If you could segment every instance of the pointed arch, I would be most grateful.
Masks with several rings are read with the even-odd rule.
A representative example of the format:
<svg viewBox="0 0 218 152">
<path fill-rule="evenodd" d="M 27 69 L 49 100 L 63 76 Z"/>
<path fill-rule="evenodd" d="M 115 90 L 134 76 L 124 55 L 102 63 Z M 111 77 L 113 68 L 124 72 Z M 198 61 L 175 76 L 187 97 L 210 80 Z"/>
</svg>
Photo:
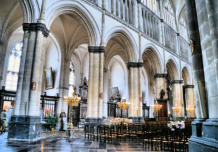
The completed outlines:
<svg viewBox="0 0 218 152">
<path fill-rule="evenodd" d="M 160 58 L 155 50 L 151 47 L 147 47 L 143 53 L 142 55 L 143 65 L 145 70 L 147 74 L 148 80 L 148 84 L 149 90 L 153 90 L 154 91 L 152 88 L 154 87 L 154 76 L 156 73 L 160 73 L 162 72 L 162 68 Z"/>
<path fill-rule="evenodd" d="M 54 3 L 53 4 L 52 2 L 51 7 L 49 7 L 46 13 L 46 20 L 45 22 L 49 29 L 50 29 L 51 25 L 55 19 L 56 18 L 61 15 L 64 14 L 72 14 L 72 13 L 76 14 L 81 21 L 81 22 L 87 30 L 89 42 L 89 45 L 94 46 L 98 45 L 100 44 L 99 35 L 100 31 L 98 26 L 94 18 L 91 14 L 89 10 L 81 3 L 76 1 L 59 1 Z"/>
<path fill-rule="evenodd" d="M 184 81 L 184 84 L 191 84 L 191 80 L 189 72 L 187 68 L 188 67 L 183 67 L 182 72 L 182 77 Z"/>
<path fill-rule="evenodd" d="M 172 58 L 170 59 L 166 62 L 166 66 L 167 72 L 171 80 L 178 80 L 179 78 L 179 74 L 178 69 L 176 65 L 176 63 Z"/>
<path fill-rule="evenodd" d="M 103 41 L 106 47 L 106 59 L 119 54 L 114 54 L 115 52 L 110 51 L 115 44 L 111 43 L 112 40 L 118 40 L 119 45 L 122 49 L 126 49 L 125 50 L 123 53 L 125 54 L 125 58 L 122 54 L 121 56 L 124 60 L 126 62 L 133 62 L 137 61 L 137 54 L 135 53 L 138 48 L 134 38 L 132 34 L 124 27 L 115 27 L 111 29 L 110 29 L 105 36 Z M 109 56 L 111 57 L 108 57 Z"/>
</svg>

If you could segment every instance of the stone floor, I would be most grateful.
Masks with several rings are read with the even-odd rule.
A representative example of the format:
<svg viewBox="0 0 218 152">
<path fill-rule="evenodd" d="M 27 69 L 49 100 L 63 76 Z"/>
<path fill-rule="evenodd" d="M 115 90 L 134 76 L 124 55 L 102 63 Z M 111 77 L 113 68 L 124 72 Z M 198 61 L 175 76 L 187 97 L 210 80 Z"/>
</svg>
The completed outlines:
<svg viewBox="0 0 218 152">
<path fill-rule="evenodd" d="M 144 149 L 142 145 L 136 142 L 131 141 L 113 142 L 113 144 L 106 143 L 94 141 L 90 141 L 84 138 L 83 136 L 79 137 L 70 138 L 66 137 L 50 137 L 46 139 L 42 140 L 38 142 L 29 144 L 20 142 L 8 142 L 7 139 L 7 133 L 0 135 L 0 152 L 115 152 L 119 151 L 126 152 L 140 152 L 144 151 L 153 152 L 150 148 L 150 146 L 148 146 Z"/>
</svg>

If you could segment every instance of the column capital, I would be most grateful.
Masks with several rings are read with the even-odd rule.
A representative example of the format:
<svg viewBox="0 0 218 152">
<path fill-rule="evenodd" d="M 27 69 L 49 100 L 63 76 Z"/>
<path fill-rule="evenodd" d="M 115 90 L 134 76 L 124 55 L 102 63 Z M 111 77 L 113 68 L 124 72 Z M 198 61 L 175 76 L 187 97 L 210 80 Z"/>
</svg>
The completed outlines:
<svg viewBox="0 0 218 152">
<path fill-rule="evenodd" d="M 105 47 L 103 46 L 88 46 L 88 51 L 91 53 L 104 53 L 105 51 Z"/>
<path fill-rule="evenodd" d="M 189 88 L 194 88 L 194 85 L 190 85 L 186 84 L 187 85 L 183 85 L 183 87 L 184 89 Z"/>
<path fill-rule="evenodd" d="M 176 84 L 177 83 L 181 84 L 185 81 L 181 80 L 173 80 L 172 79 L 171 84 Z"/>
<path fill-rule="evenodd" d="M 49 33 L 49 31 L 46 26 L 45 24 L 41 23 L 23 23 L 23 30 L 26 31 L 42 31 L 42 32 L 44 36 L 44 37 L 48 37 Z"/>
<path fill-rule="evenodd" d="M 166 73 L 155 73 L 154 78 L 168 78 L 168 74 Z"/>
<path fill-rule="evenodd" d="M 128 68 L 133 68 L 131 67 L 135 68 L 139 68 L 143 66 L 143 62 L 128 62 L 127 65 Z"/>
</svg>

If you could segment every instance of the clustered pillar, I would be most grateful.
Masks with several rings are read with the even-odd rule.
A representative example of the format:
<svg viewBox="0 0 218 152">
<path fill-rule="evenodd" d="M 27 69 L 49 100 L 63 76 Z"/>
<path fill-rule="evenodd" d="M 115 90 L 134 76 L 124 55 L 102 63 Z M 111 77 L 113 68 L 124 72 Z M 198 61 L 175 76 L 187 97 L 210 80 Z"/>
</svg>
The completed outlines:
<svg viewBox="0 0 218 152">
<path fill-rule="evenodd" d="M 129 118 L 133 119 L 133 121 L 141 121 L 143 113 L 142 110 L 142 99 L 141 82 L 141 70 L 143 63 L 139 62 L 129 62 L 127 64 L 129 71 L 129 101 L 130 105 L 129 110 Z"/>
<path fill-rule="evenodd" d="M 98 123 L 102 120 L 103 114 L 103 86 L 104 60 L 104 56 L 105 48 L 101 46 L 89 46 L 88 50 L 89 52 L 89 71 L 88 90 L 88 103 L 87 108 L 88 106 L 87 113 L 87 117 L 86 121 L 89 122 L 94 123 Z"/>
<path fill-rule="evenodd" d="M 43 39 L 48 36 L 49 32 L 46 27 L 43 23 L 38 22 L 36 23 L 23 23 L 24 37 L 23 54 L 21 60 L 21 65 L 19 73 L 18 86 L 16 101 L 14 114 L 11 119 L 9 126 L 8 136 L 9 140 L 14 140 L 31 141 L 38 140 L 41 134 L 40 113 L 40 101 L 42 78 L 44 56 L 42 47 Z"/>
<path fill-rule="evenodd" d="M 187 14 L 189 17 L 189 26 L 191 45 L 193 66 L 194 78 L 195 97 L 196 103 L 196 115 L 197 119 L 192 123 L 192 136 L 189 142 L 189 152 L 202 151 L 218 151 L 218 112 L 217 108 L 218 98 L 218 80 L 217 82 L 218 74 L 218 63 L 217 65 L 218 57 L 218 32 L 217 28 L 218 18 L 217 14 L 218 10 L 218 0 L 186 0 Z"/>
</svg>

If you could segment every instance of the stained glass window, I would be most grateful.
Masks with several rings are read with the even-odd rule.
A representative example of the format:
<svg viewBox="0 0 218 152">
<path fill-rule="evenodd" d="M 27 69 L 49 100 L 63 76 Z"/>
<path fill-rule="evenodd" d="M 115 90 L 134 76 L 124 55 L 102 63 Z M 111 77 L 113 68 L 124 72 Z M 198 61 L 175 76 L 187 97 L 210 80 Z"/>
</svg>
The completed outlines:
<svg viewBox="0 0 218 152">
<path fill-rule="evenodd" d="M 10 53 L 8 66 L 6 80 L 6 90 L 15 91 L 17 90 L 18 75 L 19 71 L 21 58 L 22 52 L 23 43 L 21 42 L 17 42 L 19 43 L 16 43 L 15 47 L 12 49 Z"/>
</svg>

